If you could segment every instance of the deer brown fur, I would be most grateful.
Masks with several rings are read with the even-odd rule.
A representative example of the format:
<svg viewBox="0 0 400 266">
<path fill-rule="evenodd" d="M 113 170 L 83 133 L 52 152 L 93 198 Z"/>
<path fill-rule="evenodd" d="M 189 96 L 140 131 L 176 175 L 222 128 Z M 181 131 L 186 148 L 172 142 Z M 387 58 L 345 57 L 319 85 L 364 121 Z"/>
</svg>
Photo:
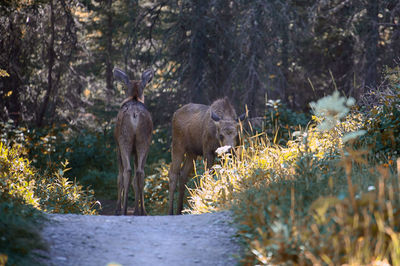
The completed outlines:
<svg viewBox="0 0 400 266">
<path fill-rule="evenodd" d="M 210 106 L 199 104 L 190 103 L 180 108 L 174 113 L 172 123 L 172 147 L 171 154 L 172 160 L 169 175 L 169 213 L 171 216 L 174 212 L 173 204 L 174 202 L 174 193 L 179 179 L 179 193 L 177 209 L 177 213 L 181 214 L 183 207 L 183 199 L 185 190 L 185 186 L 188 180 L 188 175 L 192 173 L 193 169 L 193 161 L 199 156 L 203 156 L 206 166 L 211 166 L 214 162 L 216 148 L 223 146 L 228 146 L 235 147 L 238 137 L 238 130 L 239 120 L 245 119 L 245 113 L 238 118 L 234 109 L 230 103 L 227 97 L 224 98 L 217 100 Z"/>
<path fill-rule="evenodd" d="M 144 168 L 151 141 L 153 125 L 151 116 L 144 104 L 143 88 L 151 81 L 154 72 L 150 69 L 143 72 L 141 81 L 129 80 L 127 75 L 121 69 L 114 69 L 114 77 L 124 83 L 128 91 L 128 98 L 124 100 L 117 116 L 117 120 L 114 135 L 117 145 L 117 154 L 119 171 L 118 178 L 118 196 L 115 214 L 121 214 L 121 207 L 123 215 L 127 214 L 129 187 L 132 185 L 135 195 L 135 204 L 134 215 L 146 215 L 144 203 Z M 133 182 L 131 178 L 132 174 L 131 159 L 132 153 L 134 156 L 134 168 L 135 172 Z"/>
</svg>

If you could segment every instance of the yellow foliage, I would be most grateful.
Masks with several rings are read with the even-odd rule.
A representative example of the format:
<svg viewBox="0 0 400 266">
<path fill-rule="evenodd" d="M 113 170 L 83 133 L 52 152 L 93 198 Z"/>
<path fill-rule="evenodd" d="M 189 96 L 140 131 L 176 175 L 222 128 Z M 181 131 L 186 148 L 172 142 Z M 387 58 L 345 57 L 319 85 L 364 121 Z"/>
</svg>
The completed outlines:
<svg viewBox="0 0 400 266">
<path fill-rule="evenodd" d="M 0 254 L 0 266 L 5 266 L 7 264 L 8 258 L 7 254 Z"/>
<path fill-rule="evenodd" d="M 34 196 L 33 192 L 35 188 L 35 174 L 34 169 L 30 166 L 30 162 L 26 159 L 20 157 L 20 152 L 18 148 L 10 149 L 6 147 L 3 143 L 0 143 L 0 192 L 8 194 L 10 197 L 23 199 L 26 203 L 31 205 L 39 209 L 39 200 Z"/>
<path fill-rule="evenodd" d="M 96 214 L 95 206 L 98 204 L 94 199 L 94 192 L 91 190 L 86 190 L 81 186 L 70 180 L 63 175 L 71 168 L 67 168 L 68 161 L 61 163 L 63 168 L 57 170 L 53 173 L 49 173 L 39 174 L 34 167 L 30 165 L 30 161 L 22 157 L 23 148 L 16 146 L 10 148 L 0 142 L 0 197 L 10 198 L 30 205 L 37 209 L 52 213 L 71 213 Z"/>
<path fill-rule="evenodd" d="M 9 77 L 9 75 L 5 70 L 1 69 L 0 70 L 0 77 Z"/>
<path fill-rule="evenodd" d="M 282 147 L 277 145 L 271 145 L 267 136 L 263 135 L 249 136 L 244 139 L 244 144 L 236 149 L 236 156 L 230 156 L 226 155 L 221 158 L 218 164 L 213 167 L 214 171 L 211 173 L 208 171 L 201 177 L 195 189 L 189 189 L 190 197 L 189 202 L 191 210 L 184 210 L 190 213 L 203 213 L 216 211 L 230 208 L 230 205 L 234 198 L 233 194 L 241 191 L 251 186 L 256 186 L 267 183 L 273 178 L 284 177 L 289 177 L 293 175 L 296 167 L 295 162 L 305 153 L 312 153 L 316 159 L 321 159 L 327 156 L 335 155 L 339 155 L 344 145 L 342 141 L 342 136 L 349 132 L 357 131 L 362 125 L 362 117 L 358 114 L 347 116 L 345 121 L 340 123 L 330 130 L 323 132 L 318 131 L 315 126 L 310 126 L 307 131 L 300 133 L 297 138 L 288 142 L 286 147 Z"/>
<path fill-rule="evenodd" d="M 83 91 L 83 93 L 85 97 L 89 97 L 91 93 L 90 90 L 86 89 Z"/>
</svg>

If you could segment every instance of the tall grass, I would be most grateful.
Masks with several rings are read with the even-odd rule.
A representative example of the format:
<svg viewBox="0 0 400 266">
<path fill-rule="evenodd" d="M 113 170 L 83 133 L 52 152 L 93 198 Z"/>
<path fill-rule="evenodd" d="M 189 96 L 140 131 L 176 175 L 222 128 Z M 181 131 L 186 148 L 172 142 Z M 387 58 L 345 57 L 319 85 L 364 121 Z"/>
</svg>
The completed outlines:
<svg viewBox="0 0 400 266">
<path fill-rule="evenodd" d="M 238 226 L 240 238 L 244 245 L 245 254 L 242 259 L 243 264 L 292 265 L 336 265 L 399 264 L 400 248 L 399 242 L 400 232 L 400 192 L 398 171 L 395 167 L 396 160 L 388 160 L 382 163 L 373 159 L 378 150 L 367 144 L 378 129 L 366 128 L 369 119 L 364 113 L 358 112 L 356 107 L 348 114 L 353 101 L 333 95 L 329 98 L 314 104 L 315 117 L 309 127 L 301 132 L 295 132 L 295 137 L 284 146 L 274 145 L 265 134 L 244 137 L 243 145 L 236 149 L 235 155 L 223 155 L 213 171 L 206 172 L 201 176 L 196 188 L 190 190 L 190 213 L 202 213 L 228 209 L 232 210 Z M 400 168 L 400 161 L 397 161 L 397 168 Z M 323 106 L 333 107 L 323 110 Z M 337 107 L 342 104 L 343 110 Z"/>
</svg>

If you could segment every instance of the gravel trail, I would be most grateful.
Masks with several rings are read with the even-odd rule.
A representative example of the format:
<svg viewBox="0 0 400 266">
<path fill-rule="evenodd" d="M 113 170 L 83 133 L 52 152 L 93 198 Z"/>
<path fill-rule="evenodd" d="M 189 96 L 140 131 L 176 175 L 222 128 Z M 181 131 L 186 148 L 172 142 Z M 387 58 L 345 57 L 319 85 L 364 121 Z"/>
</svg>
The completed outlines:
<svg viewBox="0 0 400 266">
<path fill-rule="evenodd" d="M 227 212 L 209 214 L 170 216 L 148 216 L 144 217 L 132 216 L 96 216 L 63 214 L 55 214 L 49 215 L 49 219 L 43 230 L 43 237 L 49 244 L 50 248 L 47 254 L 48 258 L 43 264 L 60 266 L 65 265 L 105 266 L 110 263 L 116 263 L 124 266 L 137 265 L 204 265 L 212 266 L 217 265 L 235 265 L 237 261 L 235 258 L 239 251 L 239 247 L 234 238 L 235 228 L 230 224 L 231 218 Z"/>
</svg>

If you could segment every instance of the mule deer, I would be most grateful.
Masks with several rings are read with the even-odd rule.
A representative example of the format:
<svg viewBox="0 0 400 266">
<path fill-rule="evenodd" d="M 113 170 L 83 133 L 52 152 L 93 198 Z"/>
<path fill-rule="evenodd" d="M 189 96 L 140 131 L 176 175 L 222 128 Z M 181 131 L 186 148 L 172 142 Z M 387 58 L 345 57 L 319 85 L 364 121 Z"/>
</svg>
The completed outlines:
<svg viewBox="0 0 400 266">
<path fill-rule="evenodd" d="M 214 161 L 216 149 L 221 146 L 229 146 L 233 147 L 237 144 L 239 120 L 243 121 L 246 114 L 237 117 L 236 113 L 229 101 L 227 97 L 217 100 L 210 106 L 190 103 L 180 108 L 174 113 L 172 123 L 172 149 L 171 154 L 172 160 L 169 175 L 169 214 L 173 216 L 174 210 L 173 206 L 174 200 L 174 193 L 179 179 L 179 193 L 177 209 L 177 213 L 181 214 L 183 207 L 183 199 L 185 190 L 185 186 L 188 180 L 188 175 L 192 173 L 193 169 L 193 161 L 199 156 L 203 156 L 206 167 L 212 165 Z M 183 167 L 180 166 L 183 161 Z"/>
<path fill-rule="evenodd" d="M 144 168 L 151 142 L 151 138 L 153 127 L 152 119 L 150 114 L 144 104 L 143 90 L 152 79 L 154 74 L 152 70 L 147 70 L 143 72 L 140 81 L 130 80 L 126 74 L 121 69 L 114 69 L 114 77 L 118 80 L 123 82 L 126 87 L 128 97 L 122 102 L 121 107 L 118 113 L 114 135 L 117 145 L 117 152 L 119 172 L 118 177 L 118 198 L 115 213 L 120 216 L 122 207 L 123 215 L 127 215 L 128 197 L 129 188 L 132 183 L 135 196 L 135 204 L 134 215 L 146 215 L 144 203 Z M 130 158 L 134 153 L 134 168 L 135 172 L 133 181 L 133 185 L 131 179 L 132 171 Z"/>
</svg>

